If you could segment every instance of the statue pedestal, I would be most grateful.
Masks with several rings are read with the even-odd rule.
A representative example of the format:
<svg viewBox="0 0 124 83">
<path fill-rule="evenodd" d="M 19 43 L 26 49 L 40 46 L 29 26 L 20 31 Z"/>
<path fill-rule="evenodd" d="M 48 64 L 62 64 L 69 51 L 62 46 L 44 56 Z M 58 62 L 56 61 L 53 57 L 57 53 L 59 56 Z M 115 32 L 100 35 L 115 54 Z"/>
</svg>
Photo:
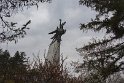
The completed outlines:
<svg viewBox="0 0 124 83">
<path fill-rule="evenodd" d="M 59 64 L 60 58 L 60 41 L 59 43 L 56 39 L 54 42 L 50 44 L 48 52 L 46 58 L 46 60 L 48 64 L 52 64 L 56 65 Z"/>
</svg>

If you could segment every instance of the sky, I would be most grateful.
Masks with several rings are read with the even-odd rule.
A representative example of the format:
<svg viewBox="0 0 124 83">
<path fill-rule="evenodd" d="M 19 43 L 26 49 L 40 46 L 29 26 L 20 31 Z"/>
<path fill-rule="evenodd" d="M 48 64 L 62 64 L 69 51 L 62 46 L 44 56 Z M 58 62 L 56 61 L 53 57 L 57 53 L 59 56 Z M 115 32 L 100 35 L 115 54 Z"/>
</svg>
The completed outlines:
<svg viewBox="0 0 124 83">
<path fill-rule="evenodd" d="M 2 43 L 0 45 L 3 50 L 8 50 L 13 54 L 17 51 L 24 52 L 31 58 L 32 58 L 34 54 L 35 56 L 39 55 L 42 59 L 45 52 L 47 54 L 48 47 L 52 40 L 50 38 L 54 35 L 48 35 L 48 33 L 56 29 L 56 28 L 59 24 L 59 19 L 62 19 L 62 21 L 66 21 L 65 27 L 63 28 L 67 30 L 66 33 L 62 36 L 61 49 L 61 53 L 63 56 L 68 58 L 67 61 L 68 62 L 74 61 L 81 60 L 81 58 L 79 54 L 76 50 L 76 48 L 79 48 L 86 44 L 93 38 L 100 38 L 104 35 L 100 33 L 95 33 L 91 31 L 87 32 L 87 33 L 80 30 L 80 23 L 86 23 L 90 21 L 92 19 L 90 18 L 95 18 L 96 12 L 82 5 L 79 5 L 79 0 L 53 0 L 52 3 L 43 3 L 39 4 L 39 8 L 37 9 L 36 7 L 32 7 L 19 12 L 18 13 L 13 15 L 9 20 L 14 22 L 18 22 L 19 25 L 23 25 L 25 23 L 29 20 L 31 20 L 31 24 L 29 25 L 30 29 L 31 30 L 27 30 L 27 35 L 23 38 L 19 39 L 18 43 L 15 44 L 14 42 Z"/>
</svg>

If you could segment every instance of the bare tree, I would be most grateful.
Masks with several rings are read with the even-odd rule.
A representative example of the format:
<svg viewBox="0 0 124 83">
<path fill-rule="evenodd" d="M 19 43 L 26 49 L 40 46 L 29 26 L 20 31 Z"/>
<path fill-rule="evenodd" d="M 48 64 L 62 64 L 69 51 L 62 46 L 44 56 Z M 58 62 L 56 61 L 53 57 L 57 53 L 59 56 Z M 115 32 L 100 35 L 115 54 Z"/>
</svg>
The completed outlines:
<svg viewBox="0 0 124 83">
<path fill-rule="evenodd" d="M 6 19 L 11 17 L 13 14 L 14 13 L 19 13 L 17 12 L 24 9 L 22 8 L 29 8 L 31 6 L 37 6 L 38 8 L 38 3 L 40 2 L 44 3 L 42 2 L 49 2 L 52 0 L 0 0 L 0 42 L 11 41 L 13 41 L 14 40 L 16 44 L 18 38 L 21 38 L 25 36 L 26 34 L 26 29 L 30 29 L 26 26 L 31 23 L 31 20 L 30 20 L 22 26 L 19 28 L 17 28 L 17 23 L 19 22 L 11 22 L 7 20 Z"/>
</svg>

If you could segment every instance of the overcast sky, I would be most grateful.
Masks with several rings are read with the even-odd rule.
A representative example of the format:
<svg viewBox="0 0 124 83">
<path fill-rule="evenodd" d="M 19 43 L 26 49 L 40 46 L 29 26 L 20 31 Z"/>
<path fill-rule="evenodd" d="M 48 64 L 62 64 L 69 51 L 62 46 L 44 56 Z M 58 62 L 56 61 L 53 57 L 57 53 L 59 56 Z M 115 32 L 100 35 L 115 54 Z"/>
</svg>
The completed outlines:
<svg viewBox="0 0 124 83">
<path fill-rule="evenodd" d="M 67 22 L 65 26 L 64 27 L 67 31 L 65 32 L 67 33 L 62 36 L 61 49 L 61 53 L 62 53 L 64 57 L 68 57 L 68 61 L 75 61 L 79 59 L 80 59 L 78 52 L 76 52 L 75 48 L 79 48 L 88 43 L 92 37 L 96 37 L 100 38 L 102 35 L 103 34 L 91 32 L 85 33 L 81 30 L 79 29 L 80 25 L 80 23 L 86 23 L 92 19 L 90 18 L 94 18 L 96 14 L 96 12 L 91 10 L 91 9 L 81 5 L 79 5 L 78 0 L 53 0 L 52 3 L 48 4 L 48 3 L 39 4 L 39 6 L 38 11 L 36 7 L 32 7 L 27 10 L 22 11 L 17 14 L 14 14 L 10 20 L 14 21 L 15 22 L 19 21 L 18 22 L 20 25 L 25 23 L 26 22 L 31 19 L 32 23 L 29 25 L 30 29 L 30 30 L 27 31 L 27 35 L 23 39 L 19 39 L 18 43 L 16 44 L 13 42 L 9 42 L 9 44 L 3 43 L 1 44 L 1 48 L 8 49 L 12 54 L 16 52 L 17 51 L 26 52 L 27 56 L 32 57 L 33 55 L 32 56 L 33 52 L 36 56 L 40 51 L 40 57 L 43 57 L 44 52 L 45 48 L 47 52 L 48 48 L 48 47 L 50 43 L 53 40 L 49 39 L 53 36 L 52 35 L 48 35 L 48 33 L 56 29 L 56 28 L 59 24 L 59 19 L 63 19 L 62 20 Z"/>
</svg>

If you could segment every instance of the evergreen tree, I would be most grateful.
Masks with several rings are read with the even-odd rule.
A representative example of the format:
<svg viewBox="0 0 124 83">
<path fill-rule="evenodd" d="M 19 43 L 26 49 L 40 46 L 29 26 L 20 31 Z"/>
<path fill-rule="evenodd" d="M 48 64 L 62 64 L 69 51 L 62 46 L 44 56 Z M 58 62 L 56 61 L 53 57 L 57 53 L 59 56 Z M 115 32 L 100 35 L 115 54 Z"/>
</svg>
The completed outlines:
<svg viewBox="0 0 124 83">
<path fill-rule="evenodd" d="M 122 71 L 124 68 L 124 63 L 122 59 L 124 56 L 124 43 L 123 39 L 124 35 L 124 0 L 81 0 L 79 1 L 81 5 L 84 5 L 91 8 L 97 12 L 98 12 L 95 19 L 92 19 L 91 22 L 86 23 L 88 24 L 81 24 L 81 30 L 85 31 L 88 30 L 92 30 L 96 32 L 102 30 L 106 31 L 105 37 L 101 40 L 96 40 L 96 39 L 91 42 L 83 47 L 77 50 L 77 51 L 81 53 L 85 54 L 87 55 L 83 56 L 84 60 L 84 63 L 79 67 L 84 68 L 88 67 L 88 71 L 93 73 L 95 76 L 95 73 L 98 77 L 100 75 L 104 79 L 105 79 L 110 75 L 116 72 Z M 94 72 L 91 71 L 96 71 Z"/>
<path fill-rule="evenodd" d="M 9 52 L 7 50 L 3 52 L 4 51 L 0 50 L 0 77 L 1 75 L 6 73 L 9 66 L 9 62 L 10 56 Z"/>
<path fill-rule="evenodd" d="M 2 80 L 17 79 L 17 80 L 23 77 L 27 72 L 28 62 L 27 64 L 28 60 L 26 57 L 26 56 L 24 52 L 19 52 L 17 51 L 13 57 L 11 56 L 10 55 L 8 51 L 7 50 L 3 52 L 1 49 L 0 54 L 0 82 L 2 78 Z"/>
</svg>

